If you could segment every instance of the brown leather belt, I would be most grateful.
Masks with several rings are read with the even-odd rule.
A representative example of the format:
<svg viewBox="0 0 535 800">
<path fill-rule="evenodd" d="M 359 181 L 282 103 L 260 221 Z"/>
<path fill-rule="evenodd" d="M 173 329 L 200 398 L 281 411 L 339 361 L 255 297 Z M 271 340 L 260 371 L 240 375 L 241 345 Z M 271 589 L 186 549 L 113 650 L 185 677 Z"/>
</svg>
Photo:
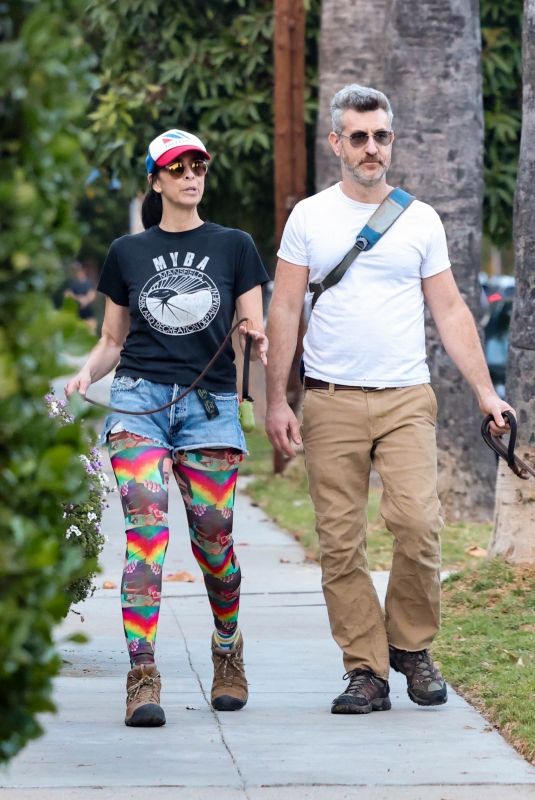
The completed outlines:
<svg viewBox="0 0 535 800">
<path fill-rule="evenodd" d="M 384 387 L 353 386 L 335 383 L 334 384 L 315 378 L 305 376 L 304 381 L 304 388 L 329 390 L 331 386 L 335 391 L 346 390 L 358 390 L 367 392 L 380 390 Z"/>
</svg>

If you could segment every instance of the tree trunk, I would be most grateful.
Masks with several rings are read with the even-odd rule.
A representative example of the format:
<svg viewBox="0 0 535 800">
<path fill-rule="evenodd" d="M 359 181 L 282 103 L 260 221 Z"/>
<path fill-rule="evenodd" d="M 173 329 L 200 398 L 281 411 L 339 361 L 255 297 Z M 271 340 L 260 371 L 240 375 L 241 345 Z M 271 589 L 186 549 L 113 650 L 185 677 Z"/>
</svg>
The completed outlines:
<svg viewBox="0 0 535 800">
<path fill-rule="evenodd" d="M 274 129 L 275 241 L 280 241 L 287 218 L 296 203 L 306 196 L 306 161 L 304 99 L 305 73 L 305 6 L 303 0 L 275 0 L 274 53 Z M 302 313 L 297 347 L 291 365 L 287 388 L 287 400 L 293 411 L 297 413 L 302 399 L 302 387 L 300 375 L 300 364 L 302 353 L 302 338 L 304 330 L 304 317 Z M 274 473 L 282 473 L 288 460 L 280 451 L 274 450 L 273 457 Z"/>
<path fill-rule="evenodd" d="M 533 147 L 535 132 L 535 0 L 525 0 L 523 39 L 523 109 L 520 154 L 515 200 L 514 224 L 516 285 L 511 325 L 507 380 L 508 397 L 518 413 L 518 455 L 530 465 L 535 467 L 535 228 L 533 224 L 535 209 L 533 190 L 535 183 L 535 154 Z M 491 555 L 501 554 L 511 562 L 535 564 L 535 480 L 522 481 L 506 468 L 500 467 L 496 493 L 495 526 L 489 549 Z"/>
<path fill-rule="evenodd" d="M 379 3 L 363 0 L 353 9 L 344 1 L 327 0 L 324 4 L 320 52 L 320 120 L 317 139 L 325 137 L 325 122 L 329 120 L 328 102 L 334 91 L 350 81 L 381 88 L 392 101 L 396 134 L 393 163 L 388 182 L 399 184 L 436 209 L 444 222 L 454 274 L 464 298 L 478 320 L 481 313 L 478 274 L 480 269 L 483 147 L 483 118 L 480 64 L 480 37 L 479 10 L 477 0 L 393 0 Z M 443 350 L 433 323 L 427 322 L 428 359 L 433 383 L 438 396 L 439 492 L 448 518 L 488 518 L 492 515 L 495 471 L 493 462 L 479 437 L 480 415 L 473 394 Z M 326 169 L 323 144 L 318 141 L 318 189 L 340 178 L 336 159 L 332 158 L 332 168 Z"/>
<path fill-rule="evenodd" d="M 387 58 L 387 40 L 384 34 L 385 21 L 390 0 L 358 0 L 355 4 L 344 0 L 323 0 L 321 14 L 321 30 L 319 48 L 319 112 L 316 133 L 315 176 L 316 190 L 320 191 L 340 180 L 340 168 L 327 140 L 331 127 L 330 102 L 335 92 L 346 84 L 353 83 L 382 87 L 384 83 L 384 65 Z"/>
</svg>

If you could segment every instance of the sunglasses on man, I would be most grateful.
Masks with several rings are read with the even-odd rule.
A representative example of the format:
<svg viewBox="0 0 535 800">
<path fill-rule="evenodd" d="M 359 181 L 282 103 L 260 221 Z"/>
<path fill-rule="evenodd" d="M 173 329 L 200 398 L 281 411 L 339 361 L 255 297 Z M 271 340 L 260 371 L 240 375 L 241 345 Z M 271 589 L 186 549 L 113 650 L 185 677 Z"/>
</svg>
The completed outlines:
<svg viewBox="0 0 535 800">
<path fill-rule="evenodd" d="M 389 145 L 393 141 L 394 132 L 384 129 L 380 129 L 370 134 L 364 131 L 355 131 L 349 135 L 341 134 L 337 134 L 342 138 L 348 139 L 350 144 L 353 148 L 360 148 L 367 145 L 370 135 L 376 144 L 383 146 Z"/>
<path fill-rule="evenodd" d="M 187 165 L 181 161 L 176 161 L 162 168 L 168 172 L 168 174 L 175 179 L 182 177 L 186 171 Z M 191 162 L 191 170 L 196 177 L 201 177 L 207 174 L 208 166 L 206 161 L 199 159 Z"/>
</svg>

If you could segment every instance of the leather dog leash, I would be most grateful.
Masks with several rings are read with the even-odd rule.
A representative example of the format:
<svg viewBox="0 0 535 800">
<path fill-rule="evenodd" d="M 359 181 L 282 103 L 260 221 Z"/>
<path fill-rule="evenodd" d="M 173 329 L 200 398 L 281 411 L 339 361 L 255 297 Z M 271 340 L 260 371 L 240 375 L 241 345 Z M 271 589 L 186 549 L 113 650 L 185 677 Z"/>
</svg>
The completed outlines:
<svg viewBox="0 0 535 800">
<path fill-rule="evenodd" d="M 515 417 L 510 411 L 504 411 L 502 416 L 508 421 L 510 428 L 509 442 L 505 445 L 500 438 L 491 435 L 489 428 L 494 419 L 492 415 L 487 415 L 484 419 L 481 426 L 481 433 L 484 441 L 499 457 L 505 460 L 509 468 L 520 478 L 526 480 L 531 476 L 535 477 L 535 470 L 529 466 L 514 454 L 517 435 L 517 422 Z"/>
<path fill-rule="evenodd" d="M 229 331 L 218 349 L 203 370 L 187 389 L 171 401 L 157 408 L 140 411 L 136 411 L 118 408 L 96 401 L 84 395 L 84 399 L 90 404 L 103 409 L 114 412 L 129 415 L 148 415 L 156 413 L 166 409 L 177 403 L 197 387 L 209 370 L 219 357 L 234 332 L 241 324 L 251 321 L 247 318 L 242 318 L 235 323 Z M 244 375 L 247 374 L 247 383 L 248 385 L 249 361 L 251 348 L 250 341 L 251 337 L 247 334 L 244 356 Z"/>
</svg>

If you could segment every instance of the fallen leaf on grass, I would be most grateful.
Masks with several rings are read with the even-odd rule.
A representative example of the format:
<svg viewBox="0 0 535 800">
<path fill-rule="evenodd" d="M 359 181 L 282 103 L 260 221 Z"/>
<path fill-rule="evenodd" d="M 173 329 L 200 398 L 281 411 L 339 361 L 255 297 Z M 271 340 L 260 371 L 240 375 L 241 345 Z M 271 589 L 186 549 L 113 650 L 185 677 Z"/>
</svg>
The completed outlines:
<svg viewBox="0 0 535 800">
<path fill-rule="evenodd" d="M 473 545 L 466 548 L 465 552 L 473 557 L 482 558 L 487 556 L 487 550 L 477 545 Z"/>
<path fill-rule="evenodd" d="M 518 654 L 516 654 L 506 649 L 505 648 L 502 652 L 506 655 L 511 662 L 518 663 L 519 658 Z"/>
<path fill-rule="evenodd" d="M 103 581 L 102 588 L 105 589 L 113 589 L 117 588 L 117 584 L 115 582 L 106 580 L 108 581 Z"/>
<path fill-rule="evenodd" d="M 195 582 L 195 577 L 190 573 L 186 571 L 180 571 L 175 573 L 169 573 L 164 577 L 164 581 L 175 582 Z"/>
</svg>

